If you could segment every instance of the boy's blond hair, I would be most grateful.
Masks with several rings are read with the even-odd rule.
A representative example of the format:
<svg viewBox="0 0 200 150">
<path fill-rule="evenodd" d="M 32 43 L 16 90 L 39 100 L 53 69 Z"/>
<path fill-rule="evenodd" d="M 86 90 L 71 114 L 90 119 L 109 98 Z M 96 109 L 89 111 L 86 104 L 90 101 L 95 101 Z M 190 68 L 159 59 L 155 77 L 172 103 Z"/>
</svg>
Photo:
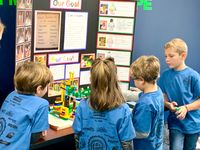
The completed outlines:
<svg viewBox="0 0 200 150">
<path fill-rule="evenodd" d="M 1 21 L 1 18 L 0 20 L 0 40 L 1 40 L 3 32 L 4 32 L 5 26 Z"/>
<path fill-rule="evenodd" d="M 0 33 L 3 33 L 5 26 L 0 19 Z"/>
<path fill-rule="evenodd" d="M 98 58 L 93 62 L 90 72 L 91 70 L 91 87 L 90 104 L 94 110 L 101 111 L 109 110 L 117 107 L 126 101 L 122 95 L 120 88 L 118 84 L 117 73 L 117 69 L 114 62 L 114 59 L 110 57 L 111 58 L 102 59 Z"/>
<path fill-rule="evenodd" d="M 175 38 L 171 40 L 164 45 L 164 47 L 165 49 L 170 48 L 174 48 L 175 49 L 177 53 L 182 54 L 184 51 L 187 55 L 188 48 L 187 45 L 185 41 L 179 38 Z"/>
<path fill-rule="evenodd" d="M 38 86 L 42 86 L 42 88 L 44 88 L 50 83 L 53 81 L 53 76 L 50 70 L 44 65 L 39 63 L 31 62 L 27 62 L 18 66 L 15 72 L 14 79 L 14 84 L 16 89 L 18 93 L 25 94 L 31 94 L 35 95 L 36 94 L 36 90 Z"/>
<path fill-rule="evenodd" d="M 149 83 L 153 83 L 154 84 L 159 76 L 160 74 L 160 66 L 159 59 L 157 57 L 153 56 L 142 56 L 140 57 L 131 64 L 130 71 L 130 76 L 134 79 L 145 79 L 143 80 Z"/>
</svg>

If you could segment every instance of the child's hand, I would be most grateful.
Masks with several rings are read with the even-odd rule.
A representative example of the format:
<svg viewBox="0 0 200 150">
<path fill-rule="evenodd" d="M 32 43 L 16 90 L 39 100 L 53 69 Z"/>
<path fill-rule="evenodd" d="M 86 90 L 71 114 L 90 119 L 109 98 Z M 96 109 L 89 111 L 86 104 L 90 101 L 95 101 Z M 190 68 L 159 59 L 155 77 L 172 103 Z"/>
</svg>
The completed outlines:
<svg viewBox="0 0 200 150">
<path fill-rule="evenodd" d="M 170 111 L 175 112 L 176 112 L 176 111 L 178 104 L 174 101 L 170 103 L 168 108 L 169 108 Z"/>
<path fill-rule="evenodd" d="M 138 88 L 134 87 L 130 87 L 130 90 L 136 92 L 140 92 L 142 91 Z"/>
<path fill-rule="evenodd" d="M 185 106 L 181 106 L 179 107 L 178 108 L 178 109 L 175 114 L 176 114 L 178 119 L 183 120 L 185 117 L 188 111 L 186 107 Z"/>
<path fill-rule="evenodd" d="M 47 130 L 43 131 L 42 132 L 42 137 L 48 136 L 47 135 Z"/>
</svg>

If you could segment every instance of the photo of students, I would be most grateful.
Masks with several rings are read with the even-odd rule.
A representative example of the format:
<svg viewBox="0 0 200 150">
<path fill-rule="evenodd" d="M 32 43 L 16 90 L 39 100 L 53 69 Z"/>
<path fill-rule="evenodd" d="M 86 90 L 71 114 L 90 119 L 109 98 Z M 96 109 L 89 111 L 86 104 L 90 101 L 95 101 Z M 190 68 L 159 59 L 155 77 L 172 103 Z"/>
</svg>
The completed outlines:
<svg viewBox="0 0 200 150">
<path fill-rule="evenodd" d="M 47 61 L 47 56 L 42 54 L 40 55 L 39 53 L 38 55 L 34 55 L 34 62 L 38 62 L 44 65 L 46 65 Z"/>
<path fill-rule="evenodd" d="M 101 46 L 106 46 L 106 37 L 99 37 L 98 45 Z"/>
<path fill-rule="evenodd" d="M 21 9 L 25 8 L 25 5 L 24 0 L 17 0 L 17 8 Z"/>
<path fill-rule="evenodd" d="M 27 27 L 26 29 L 25 27 L 25 42 L 30 42 L 31 40 L 31 27 Z"/>
<path fill-rule="evenodd" d="M 108 14 L 108 4 L 101 4 L 100 7 L 100 14 Z"/>
<path fill-rule="evenodd" d="M 16 42 L 17 44 L 22 43 L 25 41 L 25 35 L 24 37 L 25 32 L 24 34 L 24 28 L 17 28 L 16 33 Z"/>
<path fill-rule="evenodd" d="M 107 20 L 101 20 L 100 23 L 100 30 L 107 30 Z"/>
<path fill-rule="evenodd" d="M 25 11 L 17 11 L 17 26 L 23 26 L 24 25 L 24 21 Z"/>
<path fill-rule="evenodd" d="M 95 59 L 95 54 L 82 54 L 81 57 L 81 68 L 90 68 L 91 67 L 93 62 Z"/>
<path fill-rule="evenodd" d="M 27 26 L 31 25 L 32 21 L 32 11 L 26 11 L 25 14 L 25 21 L 24 21 L 26 26 Z"/>
<path fill-rule="evenodd" d="M 16 55 L 16 61 L 22 60 L 24 57 L 24 45 L 19 45 L 17 46 Z"/>
<path fill-rule="evenodd" d="M 32 8 L 32 0 L 25 0 L 25 7 L 28 8 Z"/>
<path fill-rule="evenodd" d="M 26 43 L 24 46 L 24 58 L 29 58 L 31 55 L 31 43 Z"/>
</svg>

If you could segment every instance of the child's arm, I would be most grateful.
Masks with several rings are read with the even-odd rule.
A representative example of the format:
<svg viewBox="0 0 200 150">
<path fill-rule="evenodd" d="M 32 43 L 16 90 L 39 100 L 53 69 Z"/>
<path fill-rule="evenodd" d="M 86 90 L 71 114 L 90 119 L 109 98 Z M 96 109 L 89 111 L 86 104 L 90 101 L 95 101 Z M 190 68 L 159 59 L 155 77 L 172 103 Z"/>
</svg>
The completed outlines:
<svg viewBox="0 0 200 150">
<path fill-rule="evenodd" d="M 138 96 L 141 91 L 140 92 L 138 91 L 126 90 L 122 90 L 122 93 L 126 101 L 132 101 L 136 102 L 138 100 Z"/>
<path fill-rule="evenodd" d="M 136 131 L 136 137 L 134 138 L 139 139 L 143 139 L 148 137 L 149 135 L 149 133 L 143 133 Z"/>
<path fill-rule="evenodd" d="M 133 140 L 129 140 L 131 141 L 122 141 L 121 143 L 123 150 L 133 150 Z"/>
<path fill-rule="evenodd" d="M 79 150 L 79 135 L 76 134 L 74 135 L 75 141 L 76 150 Z"/>
<path fill-rule="evenodd" d="M 33 133 L 31 136 L 31 144 L 34 144 L 35 143 L 40 139 L 46 136 L 47 135 L 47 131 L 42 131 L 44 132 Z"/>
<path fill-rule="evenodd" d="M 200 98 L 197 99 L 197 100 L 192 103 L 186 105 L 180 106 L 178 111 L 176 112 L 177 116 L 178 119 L 183 120 L 185 117 L 187 113 L 187 112 L 195 110 L 200 109 Z"/>
<path fill-rule="evenodd" d="M 176 101 L 170 102 L 169 101 L 166 94 L 163 93 L 164 97 L 164 105 L 166 110 L 166 108 L 173 112 L 175 112 L 177 107 L 175 106 L 179 105 L 175 102 Z"/>
<path fill-rule="evenodd" d="M 186 106 L 188 112 L 189 111 L 200 109 L 200 96 L 197 100 L 192 103 L 185 105 L 183 106 Z"/>
</svg>

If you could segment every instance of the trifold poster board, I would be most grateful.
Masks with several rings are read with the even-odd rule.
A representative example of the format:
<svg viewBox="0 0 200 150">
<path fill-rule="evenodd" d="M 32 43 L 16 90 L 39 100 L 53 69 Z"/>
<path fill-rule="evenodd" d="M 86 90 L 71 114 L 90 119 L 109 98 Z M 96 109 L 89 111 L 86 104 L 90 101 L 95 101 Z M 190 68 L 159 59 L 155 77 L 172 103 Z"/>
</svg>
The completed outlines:
<svg viewBox="0 0 200 150">
<path fill-rule="evenodd" d="M 55 80 L 53 84 L 49 87 L 48 94 L 48 98 L 50 99 L 61 95 L 61 89 L 59 85 L 62 80 L 70 79 L 70 73 L 73 72 L 75 82 L 78 88 L 85 87 L 90 84 L 90 68 L 93 60 L 98 57 L 104 58 L 109 56 L 114 57 L 117 66 L 118 78 L 122 89 L 128 89 L 130 80 L 129 73 L 129 69 L 133 52 L 134 36 L 136 9 L 136 2 L 132 0 L 18 0 L 17 4 L 16 51 L 16 65 L 28 61 L 36 61 L 48 66 L 52 72 Z"/>
</svg>

